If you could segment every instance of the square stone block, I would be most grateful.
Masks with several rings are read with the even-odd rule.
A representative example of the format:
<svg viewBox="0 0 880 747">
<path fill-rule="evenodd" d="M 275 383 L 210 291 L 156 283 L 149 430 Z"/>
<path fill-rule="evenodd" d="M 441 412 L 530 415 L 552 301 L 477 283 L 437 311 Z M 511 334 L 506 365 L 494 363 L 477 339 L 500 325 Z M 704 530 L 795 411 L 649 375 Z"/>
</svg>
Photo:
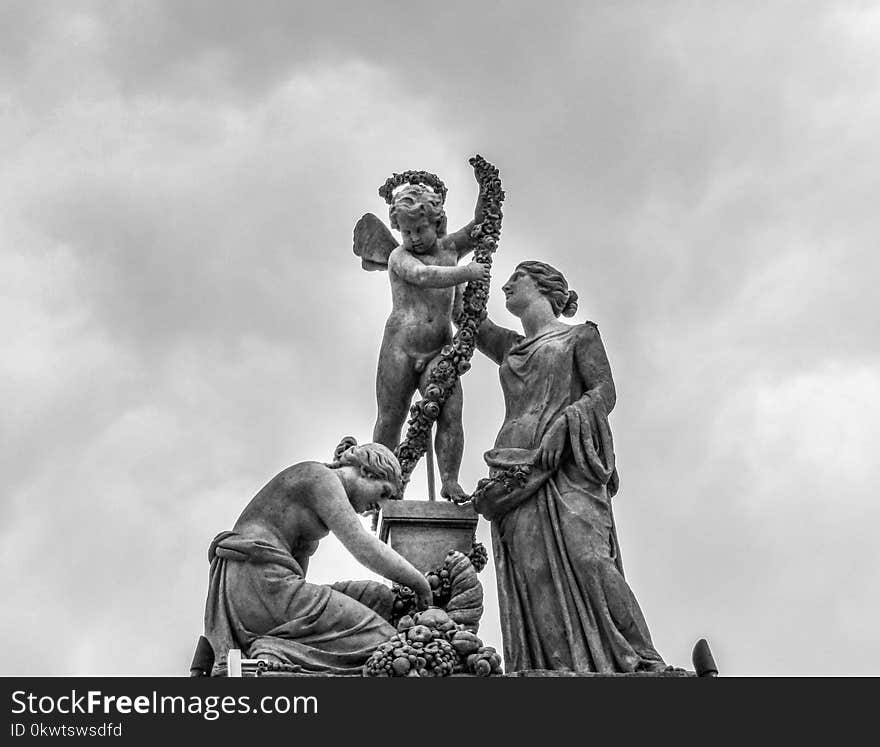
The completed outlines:
<svg viewBox="0 0 880 747">
<path fill-rule="evenodd" d="M 471 505 L 459 506 L 445 501 L 407 500 L 389 502 L 380 514 L 379 527 L 379 536 L 423 573 L 441 566 L 449 550 L 457 550 L 469 555 L 471 551 L 478 517 Z"/>
</svg>

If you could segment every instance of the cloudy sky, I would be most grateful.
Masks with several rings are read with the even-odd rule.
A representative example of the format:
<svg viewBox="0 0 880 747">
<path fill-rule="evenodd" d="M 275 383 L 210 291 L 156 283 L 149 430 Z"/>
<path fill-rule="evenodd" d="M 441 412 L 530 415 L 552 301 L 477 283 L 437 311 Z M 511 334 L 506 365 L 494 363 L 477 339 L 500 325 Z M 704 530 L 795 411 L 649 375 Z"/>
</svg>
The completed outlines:
<svg viewBox="0 0 880 747">
<path fill-rule="evenodd" d="M 351 252 L 351 228 L 365 211 L 387 216 L 376 188 L 394 171 L 426 168 L 446 180 L 450 226 L 467 222 L 477 193 L 467 158 L 480 152 L 499 167 L 508 197 L 490 304 L 493 319 L 512 327 L 499 288 L 519 260 L 540 258 L 561 268 L 583 301 L 574 322 L 593 319 L 602 331 L 620 396 L 612 418 L 622 484 L 615 506 L 626 569 L 661 655 L 688 668 L 694 642 L 707 636 L 724 675 L 874 674 L 880 654 L 880 567 L 879 554 L 880 339 L 877 335 L 880 215 L 880 8 L 868 2 L 439 2 L 0 2 L 0 468 L 2 476 L 1 674 L 185 674 L 202 624 L 209 543 L 273 474 L 296 461 L 327 458 L 342 434 L 369 440 L 375 413 L 373 372 L 390 299 L 386 274 L 364 272 Z M 465 487 L 475 485 L 503 414 L 496 366 L 480 356 L 465 380 Z M 317 582 L 366 575 L 331 537 L 312 562 Z M 501 648 L 492 568 L 482 574 L 488 598 L 483 638 Z M 424 473 L 414 478 L 412 496 L 424 491 Z"/>
</svg>

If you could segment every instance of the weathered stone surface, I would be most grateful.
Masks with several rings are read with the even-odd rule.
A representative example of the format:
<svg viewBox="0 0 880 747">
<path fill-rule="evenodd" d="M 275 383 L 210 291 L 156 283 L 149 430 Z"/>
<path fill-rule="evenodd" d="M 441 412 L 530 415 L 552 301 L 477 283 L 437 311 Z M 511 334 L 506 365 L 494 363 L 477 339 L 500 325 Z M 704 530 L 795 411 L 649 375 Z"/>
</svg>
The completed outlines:
<svg viewBox="0 0 880 747">
<path fill-rule="evenodd" d="M 702 677 L 718 677 L 718 668 L 706 639 L 700 639 L 695 645 L 692 654 L 692 660 L 697 676 Z"/>
<path fill-rule="evenodd" d="M 311 674 L 305 673 L 271 672 L 266 672 L 259 675 L 261 677 L 273 678 L 306 677 L 355 677 L 361 679 L 363 675 L 339 675 L 316 673 Z M 450 674 L 447 678 L 482 678 L 477 675 L 464 672 Z M 488 676 L 493 678 L 507 676 L 502 674 L 493 674 Z"/>
<path fill-rule="evenodd" d="M 497 169 L 477 155 L 471 160 L 480 189 L 473 222 L 447 236 L 444 206 L 446 188 L 436 175 L 418 170 L 393 175 L 379 191 L 390 206 L 391 228 L 401 230 L 401 246 L 377 217 L 369 213 L 359 220 L 354 232 L 354 252 L 363 259 L 365 269 L 379 269 L 386 263 L 392 291 L 392 310 L 385 327 L 379 358 L 376 384 L 378 415 L 372 439 L 396 450 L 406 481 L 428 446 L 433 425 L 437 426 L 435 446 L 442 485 L 440 494 L 453 501 L 466 501 L 468 497 L 458 482 L 463 449 L 463 435 L 461 419 L 462 395 L 458 377 L 469 369 L 475 331 L 488 297 L 490 269 L 500 230 L 502 193 Z M 460 330 L 453 339 L 452 317 L 457 288 L 463 286 L 463 309 L 456 320 Z M 412 397 L 419 389 L 425 398 L 411 408 Z M 475 260 L 459 267 L 459 261 L 473 251 Z M 409 427 L 402 443 L 398 443 L 408 413 Z"/>
<path fill-rule="evenodd" d="M 459 506 L 448 502 L 416 500 L 403 500 L 388 503 L 381 512 L 379 529 L 380 537 L 424 574 L 442 565 L 449 550 L 457 550 L 467 555 L 471 552 L 474 535 L 478 519 L 471 505 Z"/>
<path fill-rule="evenodd" d="M 305 462 L 294 465 L 272 478 L 245 508 L 231 531 L 221 532 L 211 544 L 208 555 L 211 566 L 205 616 L 205 635 L 215 656 L 214 675 L 225 671 L 229 651 L 239 651 L 241 660 L 257 660 L 284 668 L 338 674 L 358 674 L 374 649 L 396 633 L 390 622 L 395 595 L 387 585 L 374 581 L 348 581 L 330 585 L 309 583 L 306 579 L 310 559 L 321 539 L 332 531 L 358 560 L 391 580 L 412 589 L 418 607 L 430 606 L 434 594 L 422 573 L 363 527 L 356 514 L 380 508 L 399 492 L 401 480 L 399 463 L 389 449 L 376 443 L 352 447 L 350 443 L 336 450 L 333 464 Z M 204 670 L 201 655 L 194 669 Z"/>
<path fill-rule="evenodd" d="M 584 677 L 595 678 L 688 678 L 697 677 L 696 673 L 682 669 L 673 669 L 668 671 L 650 672 L 606 673 L 565 671 L 561 670 L 530 670 L 518 671 L 502 674 L 494 674 L 490 677 L 521 678 L 580 678 Z M 303 677 L 326 676 L 353 676 L 351 675 L 328 675 L 279 672 L 265 672 L 259 676 L 264 677 Z M 448 675 L 453 678 L 473 678 L 478 676 L 470 673 L 462 672 Z"/>
<path fill-rule="evenodd" d="M 608 360 L 595 324 L 567 325 L 558 320 L 559 315 L 571 316 L 577 309 L 577 297 L 557 269 L 540 262 L 523 262 L 503 286 L 508 310 L 522 321 L 523 335 L 485 320 L 478 330 L 478 349 L 499 365 L 507 413 L 490 456 L 490 483 L 484 482 L 475 497 L 476 509 L 492 522 L 493 546 L 507 671 L 560 670 L 609 673 L 665 670 L 665 664 L 653 646 L 645 620 L 623 574 L 611 505 L 618 481 L 608 416 L 617 399 Z M 505 460 L 505 449 L 514 456 Z"/>
<path fill-rule="evenodd" d="M 586 677 L 598 678 L 611 677 L 684 678 L 696 677 L 696 673 L 681 669 L 670 669 L 665 671 L 649 672 L 634 672 L 604 673 L 580 671 L 552 670 L 526 670 L 510 672 L 503 675 L 504 677 L 523 678 L 557 678 Z"/>
</svg>

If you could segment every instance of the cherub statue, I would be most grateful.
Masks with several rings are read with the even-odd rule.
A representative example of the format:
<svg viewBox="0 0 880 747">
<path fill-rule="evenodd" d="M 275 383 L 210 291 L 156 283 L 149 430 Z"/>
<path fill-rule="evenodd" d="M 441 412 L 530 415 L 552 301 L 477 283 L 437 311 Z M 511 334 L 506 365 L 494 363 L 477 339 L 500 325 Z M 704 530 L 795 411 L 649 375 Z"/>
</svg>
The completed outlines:
<svg viewBox="0 0 880 747">
<path fill-rule="evenodd" d="M 489 281 L 489 266 L 474 261 L 462 266 L 458 262 L 477 247 L 470 235 L 474 225 L 482 220 L 482 187 L 476 204 L 474 220 L 458 231 L 447 235 L 444 205 L 446 189 L 436 176 L 421 171 L 394 175 L 379 192 L 388 201 L 391 227 L 400 231 L 402 240 L 400 245 L 382 221 L 371 213 L 364 215 L 354 228 L 354 252 L 367 270 L 388 270 L 392 292 L 392 311 L 386 323 L 379 358 L 376 385 L 378 413 L 372 439 L 392 449 L 397 447 L 413 396 L 417 389 L 424 395 L 433 363 L 442 349 L 452 341 L 452 319 L 456 288 L 469 281 Z M 467 500 L 467 495 L 458 483 L 464 440 L 462 421 L 462 394 L 460 382 L 456 382 L 438 417 L 435 447 L 441 480 L 441 495 L 450 500 Z"/>
</svg>

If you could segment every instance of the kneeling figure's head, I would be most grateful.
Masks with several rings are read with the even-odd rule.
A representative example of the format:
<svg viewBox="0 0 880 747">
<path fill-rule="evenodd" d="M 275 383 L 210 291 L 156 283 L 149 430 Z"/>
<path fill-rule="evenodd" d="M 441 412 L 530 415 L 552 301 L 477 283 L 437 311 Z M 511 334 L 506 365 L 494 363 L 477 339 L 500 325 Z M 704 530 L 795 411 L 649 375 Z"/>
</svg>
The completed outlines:
<svg viewBox="0 0 880 747">
<path fill-rule="evenodd" d="M 400 499 L 402 492 L 402 474 L 400 465 L 393 452 L 383 445 L 376 443 L 369 443 L 361 445 L 350 445 L 344 440 L 336 450 L 334 466 L 356 468 L 356 477 L 348 492 L 349 499 L 356 511 L 361 512 L 375 510 L 388 500 Z"/>
</svg>

